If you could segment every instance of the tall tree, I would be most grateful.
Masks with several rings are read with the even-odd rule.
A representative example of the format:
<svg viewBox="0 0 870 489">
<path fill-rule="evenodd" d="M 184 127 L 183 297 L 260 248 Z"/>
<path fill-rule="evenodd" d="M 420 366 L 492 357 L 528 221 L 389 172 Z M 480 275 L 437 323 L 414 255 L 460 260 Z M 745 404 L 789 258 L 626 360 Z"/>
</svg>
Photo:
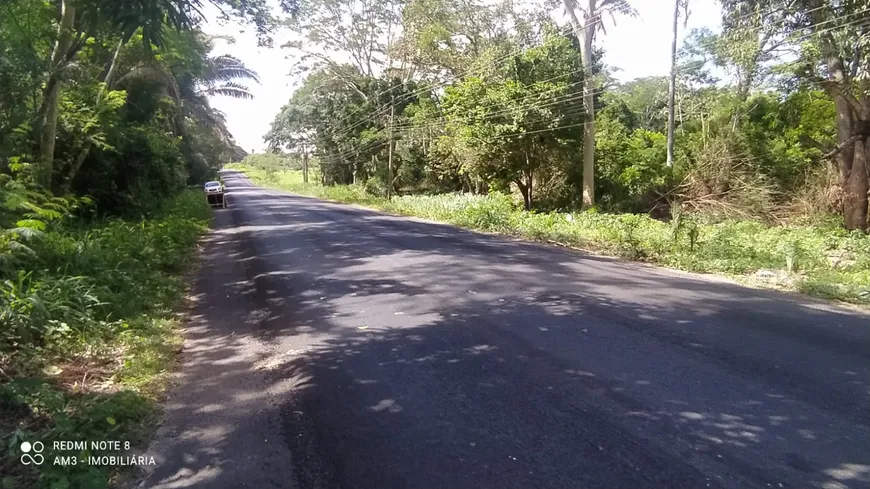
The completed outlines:
<svg viewBox="0 0 870 489">
<path fill-rule="evenodd" d="M 585 111 L 585 117 L 583 131 L 583 171 L 582 202 L 583 208 L 592 207 L 595 203 L 594 184 L 595 160 L 595 99 L 594 95 L 595 83 L 593 74 L 593 49 L 595 36 L 598 31 L 605 29 L 602 19 L 605 14 L 612 15 L 616 13 L 634 16 L 635 12 L 626 0 L 579 0 L 562 0 L 580 42 L 582 60 L 584 71 L 583 100 Z"/>
<path fill-rule="evenodd" d="M 199 0 L 149 0 L 142 4 L 133 5 L 109 0 L 61 0 L 56 37 L 49 62 L 49 73 L 43 91 L 40 119 L 37 180 L 46 188 L 50 188 L 53 171 L 54 154 L 61 89 L 65 73 L 79 52 L 98 29 L 109 29 L 120 33 L 123 43 L 130 39 L 134 32 L 141 28 L 146 41 L 145 46 L 150 48 L 151 44 L 161 44 L 164 27 L 169 24 L 176 28 L 191 28 L 196 21 L 197 9 L 201 4 Z"/>
<path fill-rule="evenodd" d="M 166 28 L 190 30 L 201 21 L 201 10 L 205 0 L 141 0 L 137 2 L 121 2 L 114 0 L 60 0 L 57 20 L 57 33 L 48 62 L 49 68 L 43 91 L 41 107 L 39 112 L 37 164 L 37 181 L 46 188 L 51 187 L 54 164 L 58 114 L 63 82 L 69 68 L 76 60 L 78 54 L 99 31 L 115 32 L 120 38 L 120 44 L 125 45 L 137 31 L 141 32 L 145 52 L 151 52 L 153 46 L 163 46 Z M 226 4 L 238 17 L 256 23 L 260 36 L 266 36 L 274 20 L 265 7 L 264 0 L 252 0 L 240 3 L 234 0 L 209 0 L 215 4 Z M 285 0 L 286 8 L 293 8 L 291 2 Z"/>
<path fill-rule="evenodd" d="M 359 75 L 374 76 L 383 69 L 389 68 L 388 49 L 399 33 L 403 0 L 378 1 L 374 0 L 305 0 L 299 4 L 299 15 L 288 22 L 289 26 L 302 35 L 304 39 L 288 42 L 282 46 L 298 55 L 293 74 L 311 73 L 324 68 L 343 79 L 350 88 L 360 88 L 353 85 L 353 76 L 348 74 L 346 59 Z"/>
<path fill-rule="evenodd" d="M 72 59 L 80 46 L 73 50 L 74 36 L 73 28 L 75 20 L 76 9 L 71 0 L 62 0 L 57 31 L 57 36 L 49 65 L 50 73 L 43 92 L 43 103 L 41 111 L 41 126 L 39 145 L 37 181 L 47 188 L 51 186 L 60 94 L 61 90 L 61 73 Z"/>
<path fill-rule="evenodd" d="M 475 155 L 463 165 L 463 171 L 476 175 L 505 188 L 514 183 L 522 196 L 526 209 L 531 209 L 536 195 L 540 190 L 541 174 L 557 175 L 563 172 L 562 163 L 569 152 L 568 146 L 577 144 L 576 132 L 570 129 L 577 125 L 580 114 L 570 104 L 558 103 L 562 100 L 575 98 L 579 96 L 576 53 L 568 38 L 551 35 L 540 46 L 528 49 L 512 58 L 500 77 L 492 79 L 470 78 L 449 88 L 444 99 L 445 113 L 450 137 L 457 145 Z"/>
<path fill-rule="evenodd" d="M 718 65 L 734 73 L 737 83 L 738 102 L 745 102 L 754 88 L 770 75 L 770 62 L 775 58 L 777 50 L 787 41 L 788 37 L 781 35 L 786 29 L 782 18 L 767 15 L 763 5 L 757 3 L 736 4 L 732 10 L 723 11 L 723 32 L 720 36 L 708 35 L 704 41 L 717 59 Z"/>
<path fill-rule="evenodd" d="M 867 33 L 870 29 L 870 20 L 867 16 L 867 3 L 862 1 L 812 0 L 725 0 L 722 11 L 729 12 L 736 8 L 751 11 L 763 9 L 767 12 L 764 24 L 769 36 L 780 38 L 782 43 L 791 45 L 798 54 L 798 59 L 792 66 L 798 82 L 814 84 L 822 89 L 834 100 L 838 143 L 829 154 L 836 158 L 839 177 L 839 185 L 842 190 L 842 212 L 846 228 L 854 230 L 866 230 L 868 226 L 868 193 L 870 187 L 870 74 L 870 46 Z M 726 33 L 734 28 L 725 23 Z"/>
<path fill-rule="evenodd" d="M 677 71 L 677 50 L 678 34 L 679 16 L 681 8 L 684 10 L 684 23 L 688 22 L 688 0 L 674 0 L 673 24 L 672 33 L 671 56 L 671 66 L 668 95 L 668 107 L 667 152 L 666 163 L 669 168 L 673 165 L 674 151 L 675 106 L 676 85 Z"/>
<path fill-rule="evenodd" d="M 476 0 L 411 0 L 404 7 L 402 13 L 402 35 L 392 47 L 395 52 L 395 57 L 403 63 L 410 76 L 434 82 L 449 82 L 467 71 L 477 71 L 486 51 L 496 39 L 507 37 L 509 29 L 508 9 Z"/>
</svg>

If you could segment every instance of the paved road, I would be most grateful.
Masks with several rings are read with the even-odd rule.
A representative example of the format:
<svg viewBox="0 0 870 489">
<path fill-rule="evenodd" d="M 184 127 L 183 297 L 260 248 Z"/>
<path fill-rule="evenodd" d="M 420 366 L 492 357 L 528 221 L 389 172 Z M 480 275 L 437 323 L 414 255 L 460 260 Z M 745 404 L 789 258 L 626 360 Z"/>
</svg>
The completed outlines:
<svg viewBox="0 0 870 489">
<path fill-rule="evenodd" d="M 180 386 L 168 404 L 167 419 L 153 448 L 161 464 L 142 485 L 150 487 L 362 488 L 624 488 L 657 487 L 865 488 L 870 486 L 870 317 L 816 303 L 679 273 L 496 237 L 253 187 L 242 174 L 226 173 L 231 207 L 219 213 L 201 277 Z"/>
</svg>

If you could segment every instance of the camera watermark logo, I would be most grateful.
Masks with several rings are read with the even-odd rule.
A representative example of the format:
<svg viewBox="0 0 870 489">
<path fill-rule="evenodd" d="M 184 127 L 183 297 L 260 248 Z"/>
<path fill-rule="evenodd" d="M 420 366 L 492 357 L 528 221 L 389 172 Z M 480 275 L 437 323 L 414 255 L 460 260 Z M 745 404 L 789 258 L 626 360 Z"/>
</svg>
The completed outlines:
<svg viewBox="0 0 870 489">
<path fill-rule="evenodd" d="M 27 465 L 41 465 L 44 461 L 44 457 L 41 453 L 44 449 L 44 444 L 38 441 L 31 443 L 26 441 L 21 443 L 20 447 L 22 454 L 20 459 L 22 464 Z"/>
</svg>

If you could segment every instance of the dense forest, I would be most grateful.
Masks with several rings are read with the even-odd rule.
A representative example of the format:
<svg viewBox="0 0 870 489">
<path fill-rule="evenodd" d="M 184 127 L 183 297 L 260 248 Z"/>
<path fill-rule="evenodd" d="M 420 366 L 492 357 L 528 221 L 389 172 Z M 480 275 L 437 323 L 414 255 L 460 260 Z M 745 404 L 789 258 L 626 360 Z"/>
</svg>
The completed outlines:
<svg viewBox="0 0 870 489">
<path fill-rule="evenodd" d="M 140 2 L 128 6 L 125 2 L 10 0 L 0 5 L 0 166 L 8 192 L 14 187 L 49 192 L 55 196 L 88 195 L 102 212 L 120 213 L 201 180 L 230 158 L 236 146 L 226 127 L 225 116 L 210 106 L 208 97 L 216 95 L 251 98 L 244 83 L 257 81 L 257 76 L 233 56 L 210 56 L 214 41 L 196 27 L 202 20 L 197 12 L 198 2 L 166 1 Z M 15 214 L 15 206 L 6 205 L 3 210 Z"/>
<path fill-rule="evenodd" d="M 420 0 L 377 2 L 350 0 L 313 0 L 303 3 L 291 26 L 301 38 L 285 45 L 305 80 L 274 121 L 266 139 L 274 150 L 289 152 L 296 159 L 311 155 L 324 185 L 362 183 L 378 194 L 515 191 L 528 210 L 595 208 L 608 212 L 646 213 L 666 219 L 677 210 L 725 218 L 749 218 L 771 223 L 836 216 L 847 229 L 866 230 L 868 223 L 868 134 L 865 128 L 870 113 L 867 28 L 870 5 L 865 1 L 831 1 L 723 0 L 721 33 L 694 29 L 678 49 L 675 39 L 692 7 L 691 0 L 674 1 L 674 41 L 672 77 L 649 77 L 618 84 L 612 75 L 617 68 L 604 63 L 607 23 L 636 13 L 628 1 L 612 0 L 553 3 Z M 564 11 L 569 22 L 554 22 Z"/>
</svg>

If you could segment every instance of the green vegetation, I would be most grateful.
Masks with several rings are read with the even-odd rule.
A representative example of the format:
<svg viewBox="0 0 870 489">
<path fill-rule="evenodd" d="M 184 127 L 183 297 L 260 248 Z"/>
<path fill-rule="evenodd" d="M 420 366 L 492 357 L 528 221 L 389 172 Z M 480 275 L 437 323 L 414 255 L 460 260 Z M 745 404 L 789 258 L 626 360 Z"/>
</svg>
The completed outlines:
<svg viewBox="0 0 870 489">
<path fill-rule="evenodd" d="M 265 139 L 274 153 L 287 151 L 296 162 L 307 156 L 319 160 L 322 185 L 362 184 L 383 189 L 383 195 L 453 192 L 519 192 L 527 209 L 568 211 L 596 207 L 603 212 L 628 212 L 666 219 L 676 212 L 720 219 L 752 219 L 767 223 L 827 221 L 834 215 L 845 229 L 867 231 L 870 143 L 866 118 L 870 87 L 862 81 L 870 69 L 861 25 L 866 13 L 858 4 L 828 1 L 730 0 L 722 4 L 723 31 L 693 30 L 674 54 L 673 91 L 669 77 L 648 77 L 620 83 L 612 74 L 619 68 L 605 65 L 606 38 L 601 50 L 592 47 L 606 17 L 635 14 L 626 0 L 562 1 L 572 22 L 559 26 L 546 8 L 527 4 L 413 0 L 359 5 L 354 0 L 316 1 L 301 4 L 298 22 L 292 24 L 307 40 L 286 44 L 306 78 L 275 119 Z M 360 19 L 351 27 L 356 35 L 338 38 L 331 31 L 352 13 Z M 315 48 L 351 59 L 347 64 L 314 53 Z M 787 59 L 778 56 L 781 52 L 797 53 Z"/>
<path fill-rule="evenodd" d="M 397 214 L 420 217 L 473 229 L 512 235 L 540 241 L 582 248 L 629 259 L 649 262 L 689 271 L 745 277 L 755 284 L 778 287 L 859 304 L 870 304 L 870 238 L 860 232 L 843 230 L 835 222 L 814 226 L 803 225 L 771 226 L 748 220 L 713 220 L 694 215 L 680 215 L 667 222 L 644 215 L 603 213 L 594 211 L 568 213 L 524 211 L 520 200 L 497 192 L 486 195 L 461 194 L 409 195 L 387 199 L 360 185 L 335 185 L 303 184 L 300 171 L 267 172 L 252 166 L 241 164 L 231 166 L 245 172 L 255 183 L 319 198 L 362 205 Z M 755 277 L 756 271 L 763 271 L 771 276 L 763 281 Z"/>
<path fill-rule="evenodd" d="M 274 120 L 265 139 L 274 155 L 269 166 L 252 156 L 244 163 L 270 176 L 259 181 L 305 193 L 468 226 L 575 245 L 690 270 L 754 276 L 752 280 L 855 302 L 866 302 L 870 283 L 867 261 L 870 176 L 870 83 L 870 54 L 864 31 L 867 10 L 860 2 L 755 0 L 722 1 L 722 31 L 692 30 L 673 54 L 672 77 L 656 76 L 620 82 L 613 75 L 619 67 L 607 66 L 605 19 L 636 15 L 629 0 L 563 1 L 570 22 L 558 25 L 548 8 L 530 4 L 412 0 L 359 5 L 355 0 L 313 1 L 300 5 L 299 19 L 293 25 L 307 40 L 284 45 L 298 60 L 303 82 Z M 280 172 L 293 167 L 306 160 L 315 186 L 302 187 Z M 354 12 L 353 36 L 337 38 L 332 31 Z M 674 0 L 675 24 L 688 13 L 686 0 Z M 315 55 L 314 46 L 337 57 Z"/>
<path fill-rule="evenodd" d="M 94 469 L 45 467 L 39 473 L 16 462 L 21 439 L 94 438 L 141 440 L 177 348 L 174 316 L 183 288 L 180 277 L 209 216 L 200 192 L 185 189 L 215 178 L 220 164 L 247 156 L 228 133 L 225 116 L 210 105 L 210 97 L 252 98 L 247 85 L 260 80 L 239 58 L 212 53 L 217 40 L 203 33 L 201 12 L 209 6 L 252 27 L 264 47 L 279 26 L 293 31 L 285 45 L 303 82 L 274 120 L 265 138 L 273 152 L 246 158 L 253 179 L 308 194 L 471 227 L 573 245 L 690 270 L 744 275 L 759 271 L 780 286 L 856 302 L 868 302 L 868 190 L 870 186 L 870 68 L 864 3 L 827 0 L 722 0 L 723 30 L 692 32 L 674 56 L 673 76 L 618 82 L 606 60 L 605 19 L 636 15 L 628 0 L 560 1 L 571 22 L 560 26 L 551 12 L 552 2 L 281 0 L 277 11 L 265 0 L 3 0 L 0 4 L 0 438 L 4 487 L 101 488 L 112 474 Z"/>
<path fill-rule="evenodd" d="M 65 467 L 48 462 L 39 467 L 20 463 L 21 443 L 41 441 L 48 449 L 41 455 L 52 458 L 51 441 L 96 440 L 143 441 L 180 345 L 176 329 L 184 286 L 182 279 L 211 213 L 198 187 L 206 180 L 215 178 L 221 164 L 244 156 L 227 131 L 225 117 L 209 104 L 209 96 L 252 97 L 243 82 L 257 82 L 257 75 L 236 58 L 212 54 L 214 40 L 201 32 L 200 1 L 168 0 L 120 2 L 113 0 L 3 0 L 0 4 L 0 475 L 0 488 L 101 488 L 113 475 L 109 469 L 79 464 Z M 264 0 L 213 0 L 227 14 L 254 24 L 264 45 L 276 23 Z"/>
<path fill-rule="evenodd" d="M 38 473 L 18 463 L 20 442 L 67 440 L 121 440 L 140 443 L 148 433 L 145 427 L 155 413 L 155 404 L 172 369 L 175 352 L 180 348 L 176 314 L 185 288 L 182 277 L 194 253 L 198 237 L 206 229 L 211 212 L 199 191 L 189 190 L 163 203 L 143 220 L 110 219 L 84 223 L 73 219 L 50 223 L 42 234 L 28 243 L 29 253 L 16 255 L 6 267 L 15 269 L 0 285 L 0 320 L 7 326 L 0 337 L 0 363 L 5 381 L 0 385 L 0 429 L 3 447 L 4 487 L 104 487 L 111 474 L 109 466 L 101 469 L 84 465 L 65 467 L 46 464 Z M 48 450 L 42 455 L 71 455 Z"/>
</svg>

